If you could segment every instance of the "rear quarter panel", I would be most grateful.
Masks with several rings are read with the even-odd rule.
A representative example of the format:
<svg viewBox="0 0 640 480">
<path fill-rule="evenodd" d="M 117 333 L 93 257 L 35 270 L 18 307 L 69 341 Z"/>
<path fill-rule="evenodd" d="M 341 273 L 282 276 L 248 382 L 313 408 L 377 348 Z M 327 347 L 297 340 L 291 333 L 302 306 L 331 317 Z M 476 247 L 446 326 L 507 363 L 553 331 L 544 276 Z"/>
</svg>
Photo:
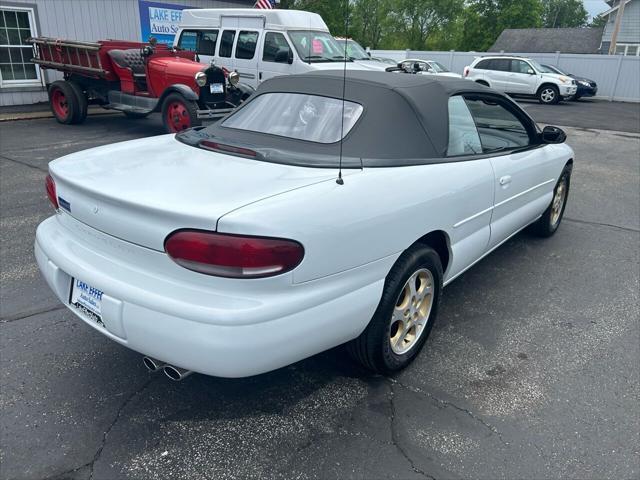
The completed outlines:
<svg viewBox="0 0 640 480">
<path fill-rule="evenodd" d="M 294 283 L 305 282 L 345 271 L 386 257 L 397 256 L 425 234 L 435 230 L 442 230 L 448 234 L 452 258 L 445 276 L 445 280 L 471 263 L 484 253 L 489 239 L 489 222 L 493 200 L 493 172 L 488 159 L 472 161 L 392 168 L 368 168 L 363 171 L 353 170 L 345 172 L 345 182 L 342 186 L 331 180 L 271 197 L 228 213 L 219 220 L 217 228 L 221 232 L 271 236 L 295 239 L 305 246 L 305 259 L 294 271 Z M 461 226 L 454 228 L 456 224 L 475 215 Z"/>
</svg>

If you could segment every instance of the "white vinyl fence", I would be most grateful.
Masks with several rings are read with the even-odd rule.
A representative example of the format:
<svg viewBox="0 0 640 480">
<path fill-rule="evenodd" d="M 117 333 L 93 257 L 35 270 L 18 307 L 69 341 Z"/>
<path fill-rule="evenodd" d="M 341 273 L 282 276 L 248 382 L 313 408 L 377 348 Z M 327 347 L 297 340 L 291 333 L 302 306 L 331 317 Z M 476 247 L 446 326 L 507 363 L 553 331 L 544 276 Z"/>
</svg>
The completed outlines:
<svg viewBox="0 0 640 480">
<path fill-rule="evenodd" d="M 614 101 L 640 102 L 640 57 L 634 56 L 587 54 L 566 54 L 558 52 L 556 53 L 516 53 L 518 55 L 534 59 L 541 63 L 555 65 L 567 72 L 593 80 L 598 84 L 598 92 L 597 97 Z M 454 72 L 462 74 L 464 67 L 470 64 L 475 57 L 500 54 L 483 52 L 427 51 L 395 50 L 371 50 L 372 56 L 386 57 L 401 61 L 408 58 L 423 59 L 430 59 L 439 62 Z"/>
</svg>

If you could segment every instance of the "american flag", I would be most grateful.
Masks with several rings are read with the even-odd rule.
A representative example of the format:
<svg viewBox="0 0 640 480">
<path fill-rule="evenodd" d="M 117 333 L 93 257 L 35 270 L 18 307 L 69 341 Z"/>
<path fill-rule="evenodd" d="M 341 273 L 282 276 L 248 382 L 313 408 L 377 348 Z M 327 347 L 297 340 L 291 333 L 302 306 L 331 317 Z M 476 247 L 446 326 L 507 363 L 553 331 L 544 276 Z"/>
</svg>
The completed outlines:
<svg viewBox="0 0 640 480">
<path fill-rule="evenodd" d="M 254 6 L 254 8 L 263 9 L 274 9 L 276 4 L 275 0 L 257 0 Z"/>
</svg>

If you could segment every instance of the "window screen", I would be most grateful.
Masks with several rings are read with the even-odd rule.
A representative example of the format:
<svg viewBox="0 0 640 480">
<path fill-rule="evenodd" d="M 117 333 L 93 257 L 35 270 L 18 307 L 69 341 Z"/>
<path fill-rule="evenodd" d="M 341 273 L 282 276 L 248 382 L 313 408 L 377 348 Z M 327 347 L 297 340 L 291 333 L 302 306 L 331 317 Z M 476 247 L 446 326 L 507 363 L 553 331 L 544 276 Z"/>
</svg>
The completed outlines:
<svg viewBox="0 0 640 480">
<path fill-rule="evenodd" d="M 290 47 L 283 34 L 275 32 L 267 32 L 265 36 L 263 54 L 263 61 L 276 62 L 276 57 L 279 51 L 283 51 L 287 52 L 287 56 L 281 55 L 280 57 L 288 58 L 288 52 L 290 51 Z M 288 63 L 287 60 L 281 60 L 281 63 Z"/>
<path fill-rule="evenodd" d="M 219 55 L 220 57 L 224 57 L 231 58 L 232 50 L 236 32 L 235 30 L 225 30 L 222 35 L 221 40 Z"/>
<path fill-rule="evenodd" d="M 515 73 L 519 73 L 526 74 L 530 71 L 533 70 L 531 66 L 526 62 L 522 60 L 511 60 L 511 71 Z"/>
<path fill-rule="evenodd" d="M 199 54 L 212 56 L 215 55 L 215 50 L 218 34 L 218 30 L 204 31 L 198 31 L 186 30 L 182 32 L 179 40 L 178 47 L 185 50 L 193 51 Z"/>
<path fill-rule="evenodd" d="M 510 62 L 512 62 L 508 59 L 495 59 L 491 60 L 490 65 L 487 69 L 498 71 L 510 71 Z"/>
<path fill-rule="evenodd" d="M 29 61 L 33 56 L 32 46 L 25 41 L 34 34 L 31 29 L 31 12 L 1 8 L 0 13 L 0 81 L 5 82 L 16 83 L 34 81 L 38 80 L 37 66 Z"/>
<path fill-rule="evenodd" d="M 238 39 L 236 47 L 236 52 L 235 57 L 239 59 L 252 59 L 254 56 L 257 44 L 258 36 L 258 32 L 248 31 L 240 31 L 238 35 Z"/>
<path fill-rule="evenodd" d="M 529 134 L 525 126 L 519 118 L 499 103 L 483 99 L 464 99 L 475 122 L 479 135 L 484 153 L 498 150 L 518 148 L 528 146 L 530 142 Z"/>
<path fill-rule="evenodd" d="M 321 143 L 333 143 L 338 141 L 351 130 L 359 118 L 363 110 L 362 106 L 356 103 L 339 99 L 312 95 L 288 93 L 267 93 L 257 97 L 222 122 L 223 127 L 245 130 L 262 133 Z"/>
<path fill-rule="evenodd" d="M 447 156 L 457 156 L 482 153 L 482 148 L 480 138 L 473 118 L 466 103 L 464 98 L 460 96 L 453 96 L 448 100 L 449 120 L 449 139 L 447 152 Z"/>
<path fill-rule="evenodd" d="M 490 64 L 491 60 L 483 60 L 479 62 L 478 63 L 475 67 L 477 69 L 489 69 Z"/>
</svg>

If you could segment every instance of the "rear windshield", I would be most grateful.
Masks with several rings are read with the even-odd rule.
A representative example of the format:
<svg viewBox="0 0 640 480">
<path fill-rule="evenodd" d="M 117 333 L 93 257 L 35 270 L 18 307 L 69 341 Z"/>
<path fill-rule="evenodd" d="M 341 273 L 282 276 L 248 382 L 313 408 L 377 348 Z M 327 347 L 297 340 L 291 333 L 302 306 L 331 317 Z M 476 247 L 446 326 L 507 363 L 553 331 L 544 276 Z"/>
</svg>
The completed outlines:
<svg viewBox="0 0 640 480">
<path fill-rule="evenodd" d="M 339 99 L 314 95 L 291 93 L 266 93 L 257 97 L 222 122 L 222 127 L 268 134 L 326 144 L 338 142 L 351 130 L 362 114 L 363 107 L 356 103 Z"/>
</svg>

